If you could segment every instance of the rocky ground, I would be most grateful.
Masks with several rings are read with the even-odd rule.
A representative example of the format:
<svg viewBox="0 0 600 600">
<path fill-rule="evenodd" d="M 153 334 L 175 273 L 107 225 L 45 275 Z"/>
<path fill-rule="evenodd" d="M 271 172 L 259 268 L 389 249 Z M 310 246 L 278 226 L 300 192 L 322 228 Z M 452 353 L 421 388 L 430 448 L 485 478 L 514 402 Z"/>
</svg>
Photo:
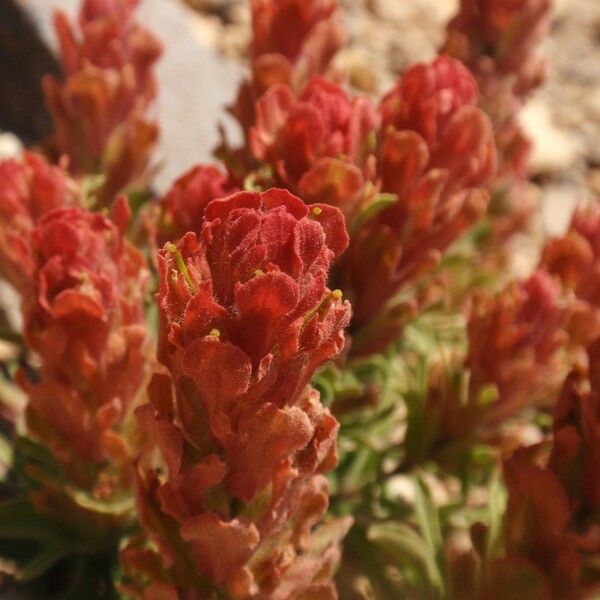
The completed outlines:
<svg viewBox="0 0 600 600">
<path fill-rule="evenodd" d="M 531 98 L 522 115 L 524 126 L 534 141 L 532 174 L 539 187 L 543 222 L 550 233 L 557 233 L 566 226 L 572 206 L 581 198 L 600 196 L 600 0 L 555 0 L 554 13 L 550 35 L 541 50 L 548 57 L 548 78 L 545 85 Z M 431 59 L 444 36 L 444 25 L 457 9 L 457 0 L 342 0 L 350 33 L 350 44 L 337 57 L 337 64 L 347 72 L 352 85 L 361 90 L 377 95 L 386 89 L 398 74 L 414 61 Z M 203 39 L 231 60 L 242 63 L 249 38 L 249 15 L 246 0 L 186 0 L 198 13 L 195 26 Z"/>
</svg>

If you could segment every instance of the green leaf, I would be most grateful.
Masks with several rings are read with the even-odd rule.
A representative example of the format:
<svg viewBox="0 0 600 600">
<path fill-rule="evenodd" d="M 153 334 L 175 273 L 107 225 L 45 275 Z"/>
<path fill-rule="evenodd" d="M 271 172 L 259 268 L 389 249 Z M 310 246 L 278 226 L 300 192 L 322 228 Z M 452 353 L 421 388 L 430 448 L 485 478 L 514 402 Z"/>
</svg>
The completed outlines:
<svg viewBox="0 0 600 600">
<path fill-rule="evenodd" d="M 355 492 L 376 481 L 378 472 L 378 466 L 380 458 L 377 452 L 367 446 L 361 446 L 355 452 L 348 456 L 344 464 L 341 464 L 338 470 L 339 478 L 341 482 L 341 486 L 345 493 Z"/>
<path fill-rule="evenodd" d="M 407 563 L 411 563 L 419 571 L 426 575 L 427 580 L 424 584 L 428 583 L 432 588 L 441 590 L 441 575 L 436 560 L 426 540 L 407 524 L 388 521 L 372 525 L 368 531 L 368 540 L 385 550 L 396 565 L 402 572 Z"/>
<path fill-rule="evenodd" d="M 488 509 L 489 507 L 489 518 L 488 533 L 486 551 L 488 561 L 496 554 L 500 547 L 502 541 L 503 521 L 506 508 L 507 498 L 506 490 L 502 482 L 502 478 L 500 472 L 496 469 L 489 490 Z"/>
<path fill-rule="evenodd" d="M 414 478 L 415 490 L 415 509 L 417 522 L 424 540 L 427 545 L 429 555 L 433 557 L 435 568 L 429 571 L 431 584 L 443 594 L 444 583 L 441 566 L 440 567 L 443 545 L 443 539 L 440 522 L 438 509 L 434 504 L 428 489 L 421 477 L 417 474 Z"/>
<path fill-rule="evenodd" d="M 62 529 L 48 516 L 37 513 L 29 502 L 22 500 L 14 500 L 0 504 L 0 538 L 7 539 L 18 539 L 36 541 L 42 543 L 54 543 L 58 540 L 65 539 Z"/>
<path fill-rule="evenodd" d="M 16 579 L 23 582 L 31 581 L 41 576 L 60 560 L 71 553 L 72 549 L 66 545 L 49 545 L 44 547 L 29 560 L 19 568 L 16 575 Z"/>
<path fill-rule="evenodd" d="M 386 208 L 393 204 L 398 200 L 398 196 L 396 194 L 382 193 L 377 196 L 370 204 L 359 213 L 352 224 L 352 230 L 354 233 Z"/>
<path fill-rule="evenodd" d="M 6 478 L 13 464 L 13 448 L 12 443 L 8 440 L 6 436 L 0 434 L 0 481 L 4 481 Z"/>
</svg>

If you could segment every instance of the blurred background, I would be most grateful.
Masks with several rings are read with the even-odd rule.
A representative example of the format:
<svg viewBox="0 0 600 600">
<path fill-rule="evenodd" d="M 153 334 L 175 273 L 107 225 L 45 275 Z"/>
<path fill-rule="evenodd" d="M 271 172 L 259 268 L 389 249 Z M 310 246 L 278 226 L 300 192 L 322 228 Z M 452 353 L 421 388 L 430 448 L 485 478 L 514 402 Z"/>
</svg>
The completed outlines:
<svg viewBox="0 0 600 600">
<path fill-rule="evenodd" d="M 232 101 L 246 62 L 245 54 L 250 35 L 249 11 L 245 0 L 141 0 L 141 19 L 162 38 L 167 49 L 159 69 L 160 99 L 156 108 L 162 129 L 158 191 L 165 188 L 177 174 L 194 163 L 209 160 L 218 138 L 217 126 L 223 122 L 233 138 L 237 133 L 228 121 L 223 107 Z M 540 226 L 553 235 L 565 229 L 572 207 L 579 198 L 600 195 L 600 0 L 555 0 L 552 30 L 543 50 L 548 59 L 548 77 L 546 83 L 530 100 L 521 118 L 534 143 L 532 171 L 541 203 Z M 351 36 L 349 45 L 336 57 L 337 67 L 347 75 L 348 82 L 359 91 L 377 96 L 384 92 L 404 69 L 413 62 L 432 59 L 443 37 L 444 26 L 457 9 L 457 0 L 342 0 Z M 0 156 L 15 152 L 21 140 L 30 143 L 42 138 L 50 125 L 42 108 L 39 81 L 42 73 L 59 70 L 51 55 L 55 40 L 51 26 L 53 9 L 61 8 L 74 15 L 79 0 L 0 0 L 0 131 Z"/>
</svg>

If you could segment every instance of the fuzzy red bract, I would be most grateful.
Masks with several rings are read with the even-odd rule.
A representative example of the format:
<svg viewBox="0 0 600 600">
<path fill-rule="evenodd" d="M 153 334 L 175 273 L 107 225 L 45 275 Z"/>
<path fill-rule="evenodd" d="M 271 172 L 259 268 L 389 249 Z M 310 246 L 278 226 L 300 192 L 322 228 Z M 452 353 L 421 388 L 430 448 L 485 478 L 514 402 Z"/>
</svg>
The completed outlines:
<svg viewBox="0 0 600 600">
<path fill-rule="evenodd" d="M 461 0 L 459 14 L 448 24 L 448 38 L 443 50 L 461 60 L 479 77 L 481 85 L 494 87 L 498 78 L 508 74 L 514 76 L 511 84 L 513 92 L 519 96 L 524 95 L 540 82 L 544 75 L 544 64 L 535 53 L 538 44 L 549 25 L 551 0 Z"/>
<path fill-rule="evenodd" d="M 253 41 L 251 51 L 251 77 L 241 84 L 235 103 L 229 110 L 241 125 L 247 144 L 251 130 L 257 123 L 256 102 L 274 85 L 288 86 L 295 93 L 299 93 L 311 77 L 325 74 L 333 57 L 346 40 L 346 30 L 341 21 L 337 0 L 253 0 L 251 4 L 253 33 Z M 246 148 L 231 149 L 225 139 L 221 150 L 230 169 L 238 176 L 242 176 L 256 164 Z"/>
<path fill-rule="evenodd" d="M 596 341 L 587 348 L 587 365 L 577 365 L 565 380 L 561 394 L 554 411 L 553 440 L 550 455 L 542 445 L 518 450 L 505 464 L 505 477 L 509 493 L 505 529 L 508 559 L 521 558 L 540 571 L 539 577 L 548 591 L 546 597 L 559 598 L 593 597 L 599 590 L 593 563 L 600 552 L 600 532 L 593 516 L 600 505 L 600 491 L 597 474 L 600 463 L 600 381 L 597 375 L 600 364 L 600 342 Z M 518 583 L 512 578 L 513 589 Z M 496 567 L 492 563 L 492 574 Z"/>
<path fill-rule="evenodd" d="M 471 394 L 474 398 L 485 385 L 493 384 L 497 387 L 498 399 L 490 409 L 492 421 L 505 419 L 515 414 L 525 406 L 534 404 L 542 399 L 551 397 L 552 391 L 558 390 L 569 366 L 563 354 L 569 343 L 569 326 L 572 310 L 567 298 L 562 296 L 560 284 L 541 268 L 525 281 L 509 285 L 497 295 L 475 297 L 468 325 L 469 341 L 469 353 L 467 363 L 471 373 L 470 382 Z"/>
<path fill-rule="evenodd" d="M 122 231 L 109 219 L 81 208 L 72 207 L 56 209 L 46 214 L 31 233 L 31 243 L 36 262 L 30 289 L 23 297 L 23 309 L 25 337 L 29 346 L 38 353 L 41 362 L 39 381 L 29 381 L 23 372 L 20 379 L 29 396 L 28 421 L 31 431 L 50 447 L 80 485 L 90 485 L 88 466 L 101 467 L 115 445 L 113 430 L 119 425 L 140 388 L 146 367 L 143 346 L 146 336 L 142 301 L 149 281 L 142 255 L 122 239 Z M 115 211 L 128 211 L 122 199 Z M 116 214 L 115 221 L 124 222 L 126 215 Z"/>
<path fill-rule="evenodd" d="M 289 87 L 282 85 L 272 86 L 256 104 L 256 124 L 250 132 L 250 145 L 255 158 L 270 165 L 273 172 L 274 179 L 299 194 L 308 202 L 322 201 L 339 206 L 349 218 L 356 212 L 356 198 L 366 181 L 363 173 L 368 169 L 369 143 L 373 144 L 373 136 L 379 120 L 375 109 L 367 99 L 359 98 L 353 99 L 338 85 L 321 78 L 312 78 L 297 100 Z"/>
<path fill-rule="evenodd" d="M 180 239 L 186 232 L 190 231 L 199 234 L 203 224 L 205 207 L 212 201 L 238 191 L 223 172 L 215 166 L 202 164 L 192 168 L 175 181 L 167 193 L 160 201 L 158 221 L 156 225 L 158 236 L 158 242 L 161 246 L 168 241 Z"/>
<path fill-rule="evenodd" d="M 162 46 L 156 37 L 137 23 L 134 18 L 134 12 L 139 2 L 135 0 L 87 0 L 81 7 L 78 24 L 81 32 L 81 39 L 77 38 L 64 13 L 56 12 L 55 25 L 61 47 L 61 57 L 67 74 L 72 74 L 85 68 L 86 64 L 91 64 L 103 70 L 120 70 L 127 65 L 131 65 L 135 73 L 135 83 L 140 97 L 150 101 L 156 96 L 156 83 L 152 68 L 162 53 Z"/>
<path fill-rule="evenodd" d="M 30 241 L 31 233 L 39 219 L 46 213 L 55 208 L 77 203 L 76 188 L 68 176 L 61 168 L 50 165 L 42 156 L 25 151 L 22 158 L 9 160 L 0 163 L 0 272 L 3 277 L 21 291 L 28 287 L 35 268 L 35 261 Z"/>
<path fill-rule="evenodd" d="M 481 92 L 480 105 L 490 117 L 494 125 L 499 160 L 498 177 L 493 186 L 495 201 L 491 208 L 494 214 L 492 238 L 501 242 L 529 223 L 536 205 L 527 194 L 525 184 L 531 144 L 521 127 L 517 117 L 527 95 L 542 83 L 545 76 L 545 61 L 538 56 L 537 47 L 549 27 L 552 0 L 461 0 L 458 14 L 447 26 L 447 37 L 441 51 L 463 62 L 475 75 Z"/>
<path fill-rule="evenodd" d="M 492 128 L 488 118 L 474 104 L 476 97 L 476 84 L 467 70 L 455 60 L 441 56 L 431 64 L 412 67 L 384 99 L 380 107 L 383 124 L 378 143 L 376 169 L 378 188 L 381 192 L 395 195 L 395 200 L 356 232 L 342 267 L 342 279 L 350 291 L 355 313 L 355 325 L 362 328 L 373 322 L 391 298 L 398 292 L 432 270 L 438 263 L 443 252 L 485 213 L 489 196 L 483 187 L 493 178 L 497 164 Z M 384 319 L 376 329 L 364 330 L 357 341 L 361 352 L 374 352 L 383 349 L 399 330 Z"/>
<path fill-rule="evenodd" d="M 79 17 L 80 39 L 63 13 L 56 13 L 55 24 L 61 47 L 61 57 L 66 73 L 64 83 L 49 75 L 44 80 L 44 91 L 56 130 L 49 143 L 51 151 L 57 155 L 68 155 L 70 169 L 76 173 L 102 173 L 106 180 L 98 194 L 100 205 L 109 205 L 116 194 L 131 184 L 138 184 L 144 175 L 150 155 L 158 135 L 158 126 L 144 114 L 157 93 L 153 68 L 163 49 L 155 37 L 135 22 L 133 9 L 138 3 L 125 0 L 117 2 L 104 2 L 90 1 L 83 4 Z"/>
<path fill-rule="evenodd" d="M 251 0 L 253 34 L 251 48 L 251 52 L 254 58 L 266 54 L 281 54 L 292 62 L 296 62 L 310 36 L 314 34 L 315 29 L 327 26 L 338 9 L 337 0 L 284 0 L 279 2 L 270 0 Z"/>
<path fill-rule="evenodd" d="M 549 241 L 543 251 L 542 262 L 550 272 L 560 277 L 564 284 L 573 290 L 578 297 L 596 308 L 600 307 L 600 203 L 596 201 L 588 206 L 581 206 L 576 209 L 571 221 L 571 225 L 566 235 Z"/>
<path fill-rule="evenodd" d="M 395 87 L 383 98 L 380 106 L 383 127 L 392 127 L 397 130 L 413 130 L 420 134 L 430 146 L 439 142 L 442 133 L 448 121 L 458 109 L 464 106 L 471 106 L 475 104 L 478 92 L 476 83 L 470 71 L 458 61 L 446 56 L 440 56 L 431 65 L 419 64 L 409 69 L 397 83 Z"/>
<path fill-rule="evenodd" d="M 335 466 L 338 423 L 320 404 L 318 394 L 307 384 L 318 366 L 340 353 L 344 344 L 343 330 L 350 318 L 350 306 L 325 286 L 331 262 L 348 244 L 342 216 L 337 209 L 324 205 L 308 206 L 285 190 L 274 189 L 264 193 L 242 192 L 208 203 L 199 235 L 189 232 L 175 245 L 169 244 L 160 252 L 160 286 L 158 300 L 160 314 L 159 357 L 170 375 L 156 375 L 150 387 L 150 403 L 137 411 L 142 429 L 157 442 L 169 472 L 161 481 L 140 462 L 138 500 L 143 523 L 169 558 L 180 582 L 189 581 L 189 590 L 214 585 L 226 588 L 234 598 L 274 597 L 287 598 L 282 589 L 301 594 L 315 586 L 332 587 L 325 569 L 328 559 L 310 554 L 308 529 L 319 521 L 327 505 L 327 495 L 319 473 Z M 195 583 L 175 538 L 187 543 L 192 562 L 207 581 Z M 313 556 L 310 570 L 293 575 L 307 557 Z M 234 499 L 249 507 L 236 517 L 232 510 Z M 345 525 L 326 543 L 332 553 Z M 309 555 L 297 556 L 298 543 Z M 283 552 L 290 552 L 283 564 Z"/>
</svg>

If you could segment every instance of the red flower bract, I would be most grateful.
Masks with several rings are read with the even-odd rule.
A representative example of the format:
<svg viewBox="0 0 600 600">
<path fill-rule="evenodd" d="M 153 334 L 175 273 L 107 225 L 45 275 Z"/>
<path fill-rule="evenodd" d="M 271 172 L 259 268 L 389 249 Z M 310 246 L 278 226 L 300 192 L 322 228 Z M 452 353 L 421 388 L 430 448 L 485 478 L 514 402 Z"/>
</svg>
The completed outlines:
<svg viewBox="0 0 600 600">
<path fill-rule="evenodd" d="M 484 113 L 473 105 L 476 98 L 476 85 L 470 73 L 457 61 L 441 56 L 431 64 L 412 67 L 384 99 L 381 105 L 383 125 L 377 148 L 377 185 L 381 192 L 393 195 L 390 202 L 353 235 L 351 246 L 342 266 L 342 280 L 349 290 L 355 311 L 355 327 L 364 329 L 379 318 L 388 301 L 401 290 L 432 270 L 438 263 L 443 252 L 485 213 L 489 196 L 482 187 L 495 175 L 496 157 L 492 127 Z M 389 319 L 381 318 L 379 326 L 365 329 L 357 335 L 354 349 L 363 352 L 381 351 L 399 332 Z"/>
<path fill-rule="evenodd" d="M 271 165 L 276 180 L 299 192 L 307 201 L 325 200 L 339 179 L 345 180 L 354 173 L 358 173 L 359 183 L 363 183 L 361 173 L 367 164 L 369 137 L 372 143 L 374 131 L 378 124 L 378 117 L 374 108 L 368 100 L 363 98 L 351 99 L 339 85 L 321 78 L 313 78 L 296 100 L 291 89 L 283 85 L 273 85 L 256 104 L 256 124 L 250 133 L 250 145 L 255 158 Z M 341 159 L 335 163 L 340 174 L 332 175 L 330 167 L 323 172 L 324 165 L 332 165 L 331 159 Z M 343 201 L 351 202 L 353 194 L 345 198 L 338 193 L 340 208 L 345 209 Z M 361 185 L 357 185 L 354 193 L 360 190 Z"/>
<path fill-rule="evenodd" d="M 542 268 L 525 281 L 509 285 L 496 295 L 475 297 L 472 312 L 468 322 L 469 350 L 467 365 L 470 370 L 470 394 L 474 399 L 483 387 L 492 384 L 497 387 L 498 399 L 489 409 L 492 421 L 503 420 L 518 413 L 524 406 L 531 406 L 543 399 L 547 401 L 553 391 L 559 390 L 569 363 L 563 359 L 569 340 L 568 328 L 572 310 L 567 301 L 561 294 L 560 285 Z"/>
<path fill-rule="evenodd" d="M 77 197 L 75 187 L 68 177 L 60 167 L 50 166 L 42 156 L 25 151 L 21 160 L 8 160 L 0 163 L 0 275 L 22 292 L 28 286 L 35 270 L 34 259 L 31 247 L 31 233 L 37 221 L 46 213 L 55 208 L 76 203 Z"/>
<path fill-rule="evenodd" d="M 102 173 L 107 179 L 98 194 L 99 205 L 110 205 L 115 195 L 129 185 L 141 184 L 151 152 L 158 135 L 158 126 L 146 117 L 145 113 L 156 94 L 156 84 L 152 69 L 162 51 L 160 43 L 152 34 L 137 24 L 133 17 L 133 10 L 137 3 L 133 0 L 102 2 L 91 0 L 83 4 L 79 20 L 81 39 L 77 37 L 64 14 L 59 12 L 55 19 L 55 27 L 60 41 L 62 61 L 66 72 L 64 83 L 48 75 L 44 81 L 44 89 L 47 103 L 52 115 L 56 130 L 49 144 L 54 155 L 68 155 L 70 169 L 78 174 Z"/>
<path fill-rule="evenodd" d="M 544 74 L 544 64 L 535 53 L 536 47 L 549 25 L 551 0 L 461 0 L 459 14 L 448 24 L 448 36 L 443 51 L 461 60 L 476 73 L 482 87 L 492 89 L 497 86 L 500 78 L 510 75 L 512 91 L 518 96 L 523 96 L 539 83 Z"/>
<path fill-rule="evenodd" d="M 326 206 L 308 207 L 283 189 L 262 194 L 242 193 L 208 204 L 199 241 L 191 234 L 186 235 L 178 246 L 177 255 L 164 250 L 160 257 L 161 273 L 160 309 L 168 326 L 160 327 L 159 356 L 167 366 L 194 380 L 202 396 L 213 433 L 225 447 L 236 438 L 234 431 L 244 407 L 256 413 L 255 400 L 266 395 L 274 406 L 279 407 L 293 400 L 304 389 L 316 367 L 339 352 L 343 343 L 341 332 L 349 321 L 349 306 L 325 287 L 329 262 L 347 246 L 347 237 L 339 210 Z M 241 494 L 251 497 L 261 485 Z M 241 396 L 256 399 L 240 403 Z"/>
<path fill-rule="evenodd" d="M 565 285 L 574 290 L 577 297 L 596 308 L 600 308 L 600 202 L 596 201 L 588 206 L 579 206 L 573 215 L 570 227 L 565 236 L 551 240 L 544 249 L 541 263 L 552 273 L 560 277 Z"/>
<path fill-rule="evenodd" d="M 346 32 L 340 17 L 337 0 L 253 0 L 251 4 L 253 32 L 251 78 L 241 84 L 235 103 L 229 110 L 240 123 L 248 145 L 251 128 L 257 124 L 256 102 L 274 85 L 288 86 L 294 93 L 300 92 L 311 77 L 325 74 L 333 57 L 346 40 Z M 246 148 L 231 149 L 225 139 L 221 148 L 229 167 L 236 175 L 242 177 L 256 165 Z"/>
<path fill-rule="evenodd" d="M 162 46 L 156 37 L 137 23 L 134 18 L 134 12 L 138 4 L 138 0 L 86 0 L 82 6 L 79 17 L 79 27 L 83 37 L 78 40 L 64 13 L 58 11 L 55 17 L 55 25 L 59 39 L 64 67 L 68 74 L 72 74 L 85 68 L 86 63 L 105 70 L 120 70 L 126 65 L 132 65 L 139 94 L 150 102 L 156 94 L 156 83 L 152 68 L 162 52 Z"/>
<path fill-rule="evenodd" d="M 382 127 L 392 127 L 397 130 L 413 130 L 420 134 L 430 147 L 439 143 L 442 134 L 449 120 L 457 110 L 464 106 L 473 106 L 477 98 L 477 85 L 470 71 L 460 62 L 446 56 L 440 56 L 431 65 L 419 64 L 408 70 L 381 102 Z"/>
<path fill-rule="evenodd" d="M 169 244 L 160 252 L 160 288 L 158 299 L 160 315 L 159 358 L 171 375 L 156 375 L 149 389 L 151 402 L 137 411 L 143 429 L 157 442 L 169 473 L 158 480 L 153 471 L 143 468 L 149 457 L 142 456 L 139 472 L 138 501 L 144 525 L 170 559 L 179 581 L 198 591 L 213 585 L 226 587 L 234 598 L 285 598 L 319 587 L 331 589 L 329 565 L 335 563 L 336 544 L 346 525 L 340 525 L 334 532 L 321 528 L 309 535 L 310 528 L 319 521 L 327 506 L 326 482 L 317 474 L 333 467 L 337 458 L 335 440 L 338 428 L 336 420 L 320 405 L 318 393 L 307 384 L 318 366 L 340 353 L 344 344 L 343 330 L 350 320 L 350 305 L 325 286 L 331 262 L 349 243 L 340 211 L 325 205 L 308 206 L 285 190 L 274 189 L 264 193 L 241 192 L 208 204 L 199 236 L 188 232 L 177 245 Z M 314 535 L 328 539 L 324 556 L 314 555 L 310 545 Z M 190 571 L 190 560 L 208 581 L 194 581 Z M 236 514 L 231 508 L 241 501 L 248 508 Z M 181 547 L 172 542 L 175 536 L 188 544 Z"/>
<path fill-rule="evenodd" d="M 310 36 L 319 35 L 319 31 L 331 26 L 331 21 L 338 9 L 337 0 L 285 0 L 281 1 L 265 0 L 251 0 L 253 33 L 251 51 L 254 58 L 267 54 L 280 54 L 284 56 L 292 63 L 297 61 L 306 44 L 310 44 Z"/>
<path fill-rule="evenodd" d="M 142 302 L 149 281 L 142 255 L 122 239 L 122 232 L 114 222 L 98 214 L 74 207 L 53 210 L 41 219 L 32 233 L 32 246 L 36 262 L 31 289 L 23 298 L 25 337 L 29 346 L 39 354 L 41 363 L 38 382 L 29 382 L 23 372 L 21 381 L 29 395 L 28 422 L 31 430 L 53 450 L 79 484 L 89 486 L 87 465 L 101 467 L 115 444 L 114 428 L 118 426 L 141 385 L 145 369 L 143 346 L 146 335 Z M 128 215 L 125 201 L 121 200 L 115 207 L 114 221 L 124 225 Z"/>
<path fill-rule="evenodd" d="M 178 240 L 188 231 L 199 234 L 203 224 L 205 207 L 212 201 L 237 191 L 222 171 L 214 166 L 201 164 L 192 168 L 177 179 L 168 192 L 160 201 L 159 213 L 159 221 L 157 225 L 159 241 L 161 245 L 170 240 Z"/>
<path fill-rule="evenodd" d="M 566 379 L 554 411 L 553 440 L 549 456 L 543 445 L 519 449 L 505 464 L 505 477 L 509 493 L 505 524 L 505 537 L 508 561 L 519 559 L 525 561 L 539 572 L 537 576 L 548 590 L 544 598 L 576 598 L 593 597 L 598 591 L 597 573 L 594 564 L 600 552 L 600 538 L 596 513 L 600 505 L 600 488 L 597 475 L 600 464 L 600 382 L 598 375 L 600 364 L 600 342 L 596 341 L 587 348 L 587 364 L 577 365 Z M 519 582 L 509 574 L 506 581 L 516 590 Z M 499 565 L 492 563 L 492 578 Z"/>
<path fill-rule="evenodd" d="M 545 61 L 537 55 L 537 48 L 549 27 L 552 0 L 461 0 L 459 12 L 447 27 L 447 39 L 441 51 L 461 61 L 473 72 L 481 90 L 480 105 L 493 121 L 499 158 L 498 176 L 493 186 L 494 203 L 491 208 L 495 218 L 492 222 L 492 239 L 501 242 L 528 223 L 536 206 L 527 193 L 525 185 L 530 147 L 530 142 L 523 131 L 517 117 L 527 95 L 544 81 L 545 73 Z"/>
</svg>

